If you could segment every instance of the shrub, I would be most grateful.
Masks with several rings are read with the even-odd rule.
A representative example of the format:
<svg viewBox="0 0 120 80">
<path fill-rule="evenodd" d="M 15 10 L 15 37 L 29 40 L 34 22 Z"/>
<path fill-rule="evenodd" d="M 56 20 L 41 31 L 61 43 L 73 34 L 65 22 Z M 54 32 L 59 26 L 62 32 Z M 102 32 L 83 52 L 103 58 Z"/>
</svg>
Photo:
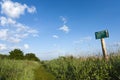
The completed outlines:
<svg viewBox="0 0 120 80">
<path fill-rule="evenodd" d="M 9 52 L 10 55 L 9 56 L 10 59 L 15 59 L 20 60 L 24 59 L 24 55 L 23 51 L 22 51 L 19 49 L 15 49 Z"/>
</svg>

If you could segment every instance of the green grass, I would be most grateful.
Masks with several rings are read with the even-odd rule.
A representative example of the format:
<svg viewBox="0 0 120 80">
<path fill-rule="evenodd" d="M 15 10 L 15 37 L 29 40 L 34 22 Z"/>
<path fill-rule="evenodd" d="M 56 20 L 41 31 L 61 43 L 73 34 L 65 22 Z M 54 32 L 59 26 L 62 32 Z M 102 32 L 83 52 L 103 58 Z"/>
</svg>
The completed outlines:
<svg viewBox="0 0 120 80">
<path fill-rule="evenodd" d="M 66 57 L 60 57 L 59 59 L 55 59 L 50 61 L 47 61 L 43 63 L 45 68 L 50 72 L 56 76 L 56 80 L 120 80 L 120 55 L 115 55 L 117 56 L 112 55 L 109 59 L 108 61 L 103 60 L 101 57 L 94 57 L 82 58 Z"/>
<path fill-rule="evenodd" d="M 34 70 L 38 65 L 38 63 L 31 61 L 26 61 L 18 60 L 14 60 L 2 59 L 4 60 L 0 59 L 0 76 L 1 78 L 5 78 L 7 80 L 34 80 Z"/>
<path fill-rule="evenodd" d="M 41 64 L 35 71 L 34 74 L 35 72 L 35 80 L 55 80 L 55 78 L 50 72 L 49 74 Z"/>
<path fill-rule="evenodd" d="M 65 57 L 60 57 L 57 59 L 52 60 L 50 61 L 46 61 L 40 62 L 24 60 L 19 60 L 1 59 L 0 57 L 0 80 L 120 80 L 120 54 L 114 55 L 114 54 L 109 56 L 109 60 L 107 61 L 103 60 L 102 57 L 89 57 L 85 58 L 81 57 L 82 58 L 76 58 L 71 56 Z"/>
<path fill-rule="evenodd" d="M 31 61 L 23 60 L 14 60 L 4 59 L 0 59 L 0 80 L 1 80 L 2 77 L 2 80 L 53 80 L 56 78 L 50 73 L 48 73 L 40 63 L 40 62 Z"/>
</svg>

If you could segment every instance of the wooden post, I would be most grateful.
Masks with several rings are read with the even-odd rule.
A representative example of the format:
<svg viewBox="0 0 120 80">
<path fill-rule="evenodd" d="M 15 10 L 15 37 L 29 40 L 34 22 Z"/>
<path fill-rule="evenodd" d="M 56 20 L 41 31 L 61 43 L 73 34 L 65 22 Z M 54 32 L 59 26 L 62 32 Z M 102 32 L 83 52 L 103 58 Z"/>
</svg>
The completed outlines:
<svg viewBox="0 0 120 80">
<path fill-rule="evenodd" d="M 108 60 L 108 57 L 106 48 L 104 38 L 102 38 L 101 41 L 102 50 L 103 54 L 105 60 Z"/>
</svg>

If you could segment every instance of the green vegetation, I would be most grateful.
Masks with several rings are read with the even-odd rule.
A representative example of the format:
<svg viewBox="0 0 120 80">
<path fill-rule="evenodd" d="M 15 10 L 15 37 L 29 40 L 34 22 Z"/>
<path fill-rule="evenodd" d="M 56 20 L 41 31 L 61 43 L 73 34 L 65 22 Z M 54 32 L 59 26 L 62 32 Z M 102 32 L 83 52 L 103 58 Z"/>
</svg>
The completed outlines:
<svg viewBox="0 0 120 80">
<path fill-rule="evenodd" d="M 15 49 L 11 51 L 10 50 L 9 55 L 6 55 L 0 54 L 0 80 L 54 80 L 55 78 L 52 74 L 47 72 L 41 64 L 39 59 L 36 57 L 34 53 L 28 53 L 24 56 L 23 50 L 22 52 L 20 49 Z"/>
<path fill-rule="evenodd" d="M 0 54 L 0 80 L 120 80 L 120 54 L 111 54 L 109 55 L 109 59 L 110 60 L 106 61 L 99 56 L 100 57 L 94 57 L 96 56 L 90 57 L 84 57 L 76 58 L 72 56 L 60 57 L 57 59 L 52 60 L 48 61 L 41 61 L 36 57 L 34 53 L 28 53 L 24 55 L 24 54 L 21 50 L 17 49 L 14 50 L 9 52 L 11 54 L 9 55 L 4 55 Z"/>
<path fill-rule="evenodd" d="M 23 60 L 25 61 L 19 60 L 14 60 L 4 59 L 0 59 L 0 76 L 1 80 L 34 80 L 34 69 L 36 69 L 39 65 L 39 64 L 33 61 L 27 61 Z"/>
<path fill-rule="evenodd" d="M 49 74 L 41 64 L 35 71 L 34 73 L 35 77 L 35 80 L 55 80 L 55 76 L 50 73 Z"/>
<path fill-rule="evenodd" d="M 9 52 L 10 55 L 9 56 L 10 59 L 22 60 L 24 58 L 24 54 L 23 51 L 22 51 L 19 49 L 15 49 Z"/>
<path fill-rule="evenodd" d="M 33 53 L 28 53 L 24 55 L 24 52 L 19 49 L 15 49 L 11 51 L 10 50 L 9 55 L 4 55 L 0 54 L 0 58 L 4 58 L 18 60 L 27 60 L 36 61 L 40 61 L 38 57 L 35 57 L 37 56 Z"/>
<path fill-rule="evenodd" d="M 109 60 L 108 61 L 104 61 L 101 57 L 96 57 L 80 58 L 75 58 L 71 56 L 69 57 L 61 57 L 58 59 L 53 60 L 49 61 L 47 61 L 43 63 L 45 68 L 50 72 L 56 76 L 56 80 L 120 80 L 120 55 L 114 56 L 115 55 L 111 56 Z"/>
<path fill-rule="evenodd" d="M 36 54 L 31 53 L 27 53 L 24 57 L 24 59 L 28 60 L 39 61 L 41 61 L 34 55 Z"/>
<path fill-rule="evenodd" d="M 21 60 L 14 60 L 4 59 L 0 59 L 0 80 L 55 80 L 55 77 L 50 73 L 48 73 L 40 63 L 35 61 Z"/>
</svg>

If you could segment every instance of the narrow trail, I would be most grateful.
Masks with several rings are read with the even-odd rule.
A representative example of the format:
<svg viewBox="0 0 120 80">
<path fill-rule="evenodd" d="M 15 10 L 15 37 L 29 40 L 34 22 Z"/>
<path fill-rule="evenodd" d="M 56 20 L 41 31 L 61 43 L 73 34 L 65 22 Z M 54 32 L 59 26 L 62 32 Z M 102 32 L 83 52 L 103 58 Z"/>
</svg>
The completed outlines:
<svg viewBox="0 0 120 80">
<path fill-rule="evenodd" d="M 55 79 L 54 75 L 53 75 L 45 70 L 45 68 L 41 65 L 35 70 L 34 75 L 35 73 L 35 80 L 55 80 Z"/>
</svg>

